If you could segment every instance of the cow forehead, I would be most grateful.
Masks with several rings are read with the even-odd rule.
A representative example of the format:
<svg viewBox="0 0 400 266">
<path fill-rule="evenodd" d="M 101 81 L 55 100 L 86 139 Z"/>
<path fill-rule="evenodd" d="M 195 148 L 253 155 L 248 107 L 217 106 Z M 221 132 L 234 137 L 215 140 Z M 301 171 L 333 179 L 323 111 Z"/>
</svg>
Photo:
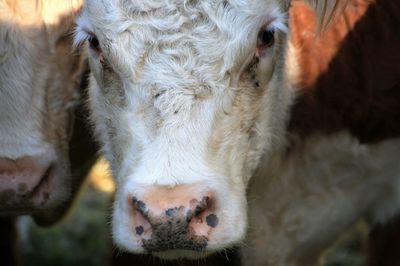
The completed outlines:
<svg viewBox="0 0 400 266">
<path fill-rule="evenodd" d="M 92 31 L 98 35 L 106 55 L 115 68 L 128 76 L 135 69 L 136 80 L 146 80 L 153 79 L 155 73 L 164 82 L 163 73 L 171 79 L 171 73 L 175 73 L 178 80 L 184 76 L 193 76 L 193 71 L 200 73 L 212 73 L 213 77 L 208 76 L 199 78 L 210 81 L 223 79 L 228 71 L 233 74 L 254 50 L 257 35 L 260 28 L 267 23 L 278 23 L 283 24 L 285 19 L 285 12 L 281 1 L 171 1 L 95 1 L 89 0 L 86 4 L 85 16 Z"/>
<path fill-rule="evenodd" d="M 168 16 L 173 16 L 177 14 L 177 12 L 181 15 L 189 15 L 191 16 L 196 13 L 206 14 L 211 18 L 223 12 L 231 11 L 233 8 L 241 13 L 253 16 L 257 16 L 264 13 L 267 13 L 276 8 L 283 10 L 287 10 L 290 2 L 289 0 L 265 0 L 261 1 L 257 0 L 230 0 L 226 1 L 218 0 L 166 0 L 162 1 L 158 0 L 137 1 L 127 0 L 87 0 L 85 3 L 86 9 L 90 9 L 90 12 L 107 14 L 111 16 L 100 17 L 99 20 L 119 20 L 123 17 L 129 17 L 131 18 L 141 16 L 139 15 L 150 17 L 153 15 L 161 15 L 163 20 Z"/>
</svg>

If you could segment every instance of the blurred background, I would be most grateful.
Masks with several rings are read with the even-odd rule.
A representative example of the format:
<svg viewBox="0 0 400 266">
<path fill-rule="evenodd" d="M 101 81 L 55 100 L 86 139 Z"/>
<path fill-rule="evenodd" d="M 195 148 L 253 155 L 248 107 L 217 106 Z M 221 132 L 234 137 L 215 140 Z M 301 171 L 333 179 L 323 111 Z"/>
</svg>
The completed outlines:
<svg viewBox="0 0 400 266">
<path fill-rule="evenodd" d="M 88 266 L 109 265 L 110 260 L 111 242 L 109 231 L 109 216 L 111 209 L 111 201 L 115 186 L 108 169 L 108 164 L 100 158 L 91 171 L 74 207 L 60 223 L 50 228 L 37 227 L 29 217 L 20 217 L 17 224 L 19 233 L 18 247 L 20 266 Z M 360 221 L 340 238 L 325 254 L 320 262 L 320 266 L 365 266 L 365 260 L 364 256 L 366 239 L 368 228 L 364 222 Z"/>
</svg>

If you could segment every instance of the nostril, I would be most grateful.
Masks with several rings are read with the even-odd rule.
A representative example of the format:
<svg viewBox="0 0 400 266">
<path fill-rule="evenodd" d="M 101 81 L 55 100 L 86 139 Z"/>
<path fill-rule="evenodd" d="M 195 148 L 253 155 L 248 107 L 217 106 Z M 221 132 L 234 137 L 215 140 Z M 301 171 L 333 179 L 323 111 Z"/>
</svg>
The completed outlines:
<svg viewBox="0 0 400 266">
<path fill-rule="evenodd" d="M 210 199 L 208 196 L 204 196 L 206 197 L 203 197 L 201 201 L 200 201 L 193 199 L 190 203 L 190 208 L 191 208 L 187 213 L 187 220 L 189 223 L 191 219 L 198 216 L 203 212 L 211 207 L 210 205 L 211 205 Z"/>
<path fill-rule="evenodd" d="M 132 198 L 133 208 L 134 230 L 137 236 L 138 236 L 144 239 L 150 239 L 152 234 L 152 226 L 148 218 L 148 212 L 146 209 L 146 205 L 143 201 L 139 200 L 135 197 Z"/>
<path fill-rule="evenodd" d="M 133 197 L 132 200 L 133 203 L 135 208 L 139 211 L 143 213 L 146 211 L 146 205 L 143 201 L 139 200 L 135 197 Z"/>
<path fill-rule="evenodd" d="M 210 202 L 210 198 L 208 196 L 204 196 L 206 197 L 203 197 L 199 204 L 196 207 L 194 215 L 198 215 L 199 214 L 203 211 L 209 207 Z"/>
<path fill-rule="evenodd" d="M 212 230 L 218 226 L 219 220 L 218 216 L 215 212 L 215 205 L 211 197 L 203 197 L 201 201 L 197 205 L 194 209 L 193 217 L 190 217 L 189 224 L 190 229 L 193 230 L 193 233 L 198 236 L 203 236 L 208 237 Z"/>
</svg>

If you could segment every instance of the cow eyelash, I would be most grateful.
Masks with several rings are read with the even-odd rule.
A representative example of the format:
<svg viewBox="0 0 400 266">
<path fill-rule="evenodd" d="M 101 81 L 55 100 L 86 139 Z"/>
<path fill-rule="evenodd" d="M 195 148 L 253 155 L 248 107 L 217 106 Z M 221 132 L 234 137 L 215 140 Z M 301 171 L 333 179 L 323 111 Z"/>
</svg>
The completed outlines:
<svg viewBox="0 0 400 266">
<path fill-rule="evenodd" d="M 97 53 L 100 54 L 102 51 L 100 45 L 100 43 L 97 37 L 93 34 L 89 34 L 88 39 L 87 37 L 88 44 L 89 42 L 89 47 Z"/>
<path fill-rule="evenodd" d="M 272 47 L 275 43 L 276 28 L 269 26 L 263 26 L 259 32 L 258 31 L 256 46 L 256 57 L 260 58 L 261 57 L 266 53 L 267 49 Z"/>
<path fill-rule="evenodd" d="M 260 31 L 257 38 L 257 48 L 263 48 L 263 49 L 271 47 L 274 44 L 275 40 L 275 31 L 276 30 L 272 29 L 265 28 L 261 30 Z"/>
<path fill-rule="evenodd" d="M 100 42 L 97 37 L 93 32 L 85 31 L 85 38 L 89 45 L 89 48 L 91 52 L 90 54 L 91 54 L 103 64 L 104 62 L 103 52 L 101 47 Z"/>
<path fill-rule="evenodd" d="M 271 47 L 274 45 L 275 41 L 275 28 L 270 26 L 263 26 L 260 30 L 257 36 L 257 44 L 256 42 L 257 50 L 259 50 L 260 51 Z"/>
</svg>

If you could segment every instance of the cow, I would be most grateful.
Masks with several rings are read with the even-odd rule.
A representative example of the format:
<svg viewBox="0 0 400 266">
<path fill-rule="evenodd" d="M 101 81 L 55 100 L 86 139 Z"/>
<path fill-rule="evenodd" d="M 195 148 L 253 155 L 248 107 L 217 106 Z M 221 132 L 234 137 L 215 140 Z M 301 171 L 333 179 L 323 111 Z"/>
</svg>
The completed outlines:
<svg viewBox="0 0 400 266">
<path fill-rule="evenodd" d="M 322 251 L 343 231 L 362 216 L 372 224 L 383 224 L 393 218 L 399 210 L 400 145 L 398 119 L 400 115 L 399 75 L 393 67 L 399 56 L 398 47 L 399 4 L 386 0 L 349 0 L 344 15 L 339 15 L 344 7 L 343 1 L 308 1 L 316 11 L 319 22 L 298 1 L 270 0 L 184 1 L 172 0 L 160 1 L 86 0 L 82 14 L 78 19 L 75 44 L 87 42 L 91 75 L 89 89 L 89 106 L 96 136 L 108 161 L 117 184 L 112 220 L 113 240 L 120 249 L 133 253 L 145 253 L 165 259 L 199 258 L 240 245 L 243 265 L 314 265 Z M 334 24 L 332 29 L 318 36 L 315 32 Z"/>
<path fill-rule="evenodd" d="M 96 159 L 96 147 L 86 125 L 86 111 L 82 99 L 86 85 L 86 77 L 88 70 L 86 58 L 82 52 L 73 51 L 72 40 L 76 14 L 82 3 L 78 1 L 53 1 L 49 0 L 35 1 L 1 0 L 0 5 L 0 176 L 0 224 L 2 249 L 1 260 L 4 265 L 13 264 L 12 248 L 15 237 L 14 218 L 19 215 L 31 215 L 38 224 L 46 226 L 59 221 L 69 208 L 90 167 Z"/>
</svg>

